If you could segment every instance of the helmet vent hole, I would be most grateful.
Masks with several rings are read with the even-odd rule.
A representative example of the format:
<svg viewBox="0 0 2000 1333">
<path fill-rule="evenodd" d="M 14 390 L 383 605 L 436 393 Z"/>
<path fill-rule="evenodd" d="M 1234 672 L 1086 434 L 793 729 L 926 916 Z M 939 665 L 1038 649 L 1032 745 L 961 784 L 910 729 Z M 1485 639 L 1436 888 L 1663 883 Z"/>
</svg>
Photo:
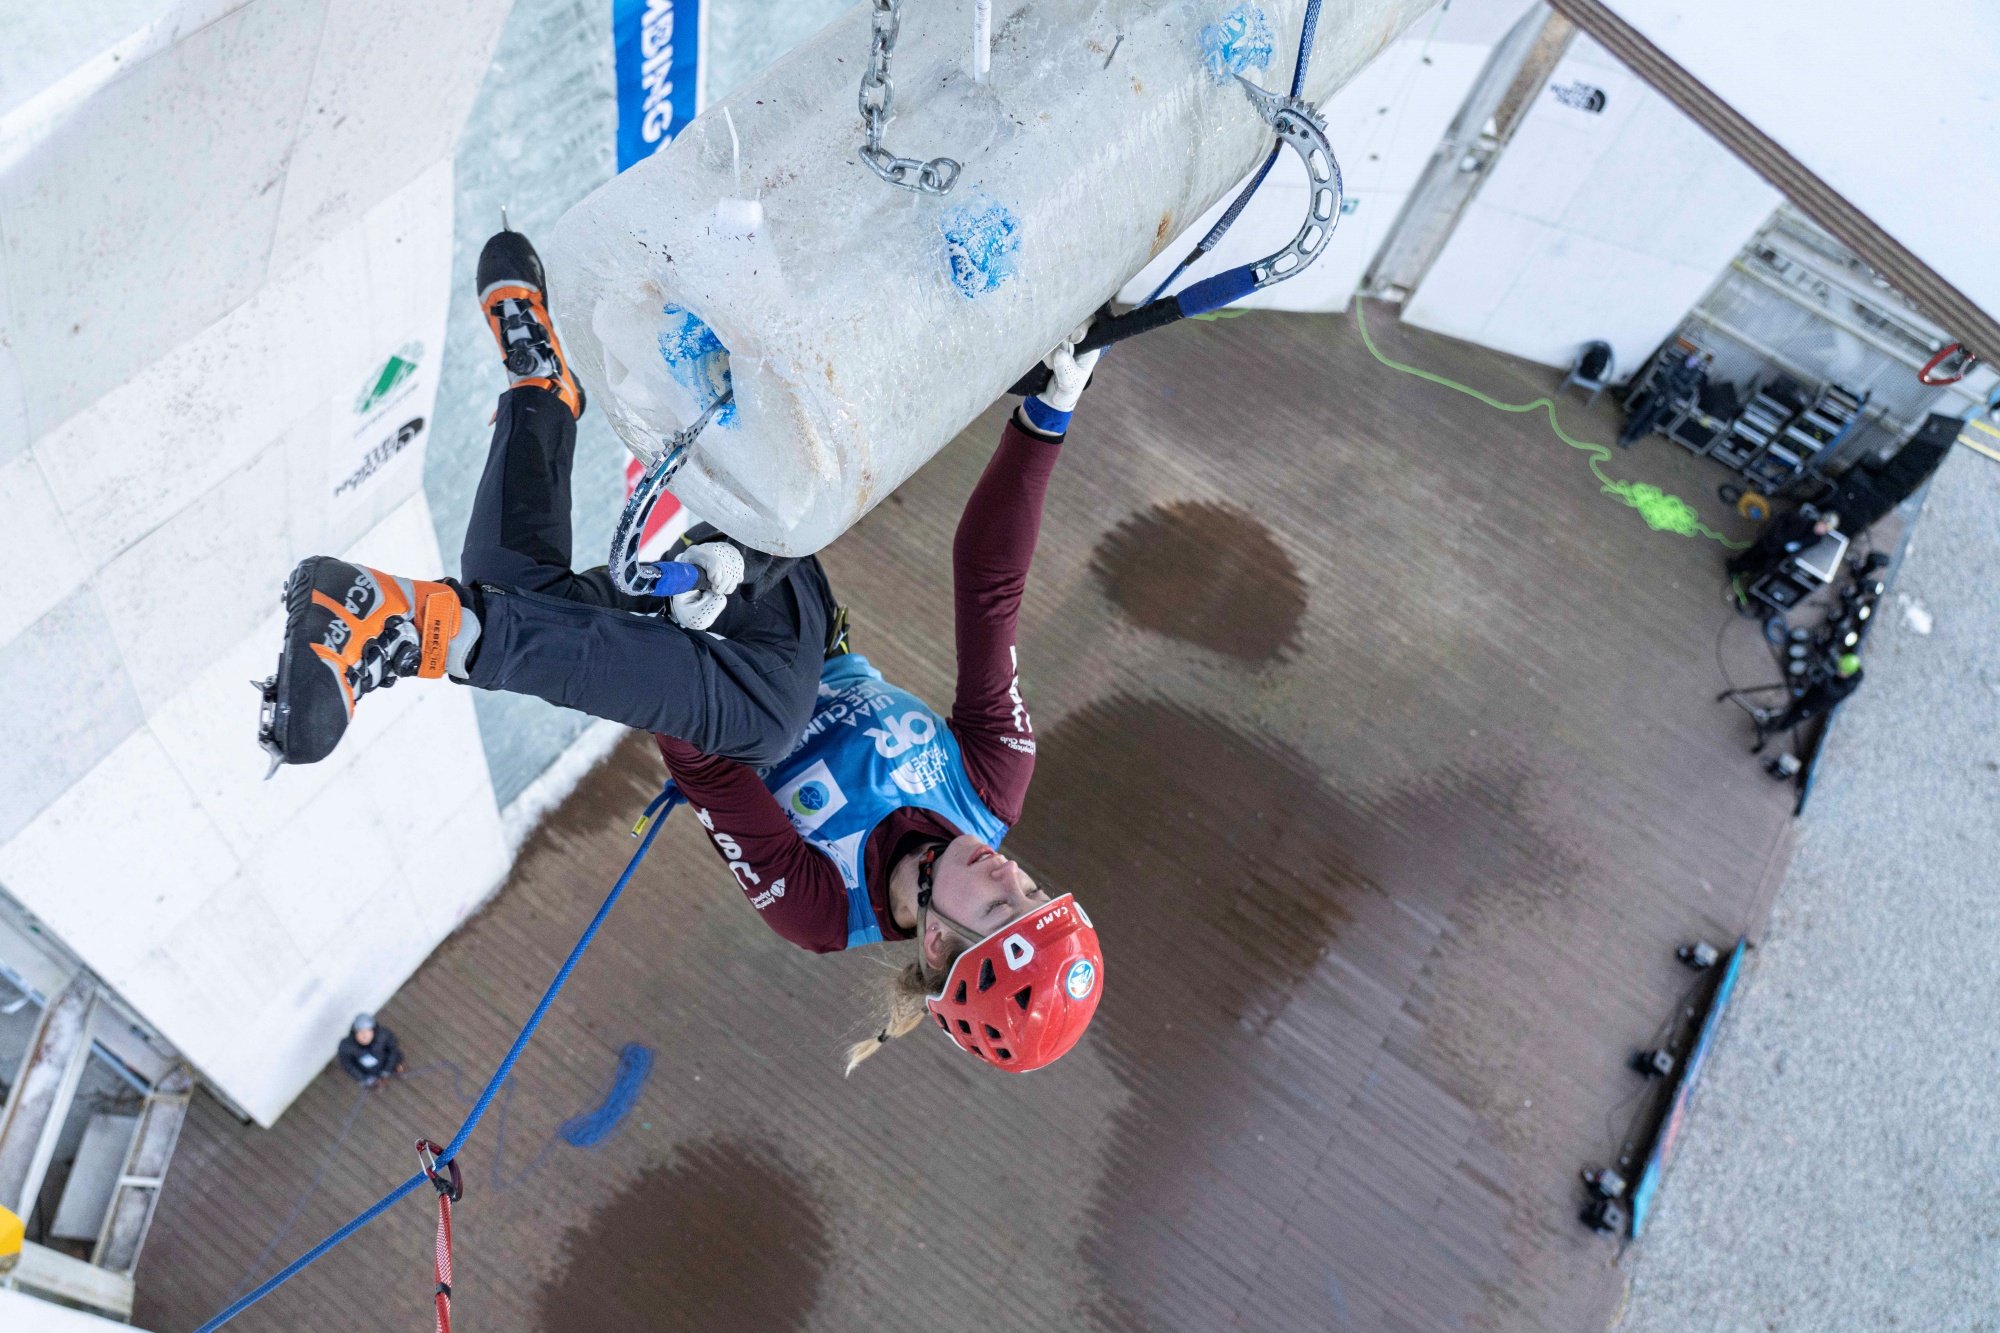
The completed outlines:
<svg viewBox="0 0 2000 1333">
<path fill-rule="evenodd" d="M 995 1041 L 1002 1039 L 1002 1033 L 992 1026 L 984 1024 L 982 1026 L 988 1040 Z"/>
<path fill-rule="evenodd" d="M 958 984 L 953 997 L 953 1003 L 961 1005 L 965 1004 L 967 1000 L 967 983 L 962 979 Z"/>
<path fill-rule="evenodd" d="M 958 1026 L 962 1033 L 969 1036 L 972 1035 L 973 1030 L 970 1023 L 962 1019 L 958 1021 Z"/>
<path fill-rule="evenodd" d="M 990 958 L 981 961 L 978 989 L 982 993 L 990 989 L 996 982 L 996 975 Z"/>
<path fill-rule="evenodd" d="M 1012 998 L 1019 1008 L 1024 1012 L 1029 1009 L 1032 993 L 1032 986 L 1020 988 Z"/>
<path fill-rule="evenodd" d="M 942 1015 L 934 1015 L 933 1016 L 941 1028 L 949 1032 L 949 1025 Z"/>
<path fill-rule="evenodd" d="M 997 1059 L 1004 1062 L 1011 1060 L 1011 1053 L 1005 1049 L 1001 1048 L 995 1048 L 994 1054 Z"/>
</svg>

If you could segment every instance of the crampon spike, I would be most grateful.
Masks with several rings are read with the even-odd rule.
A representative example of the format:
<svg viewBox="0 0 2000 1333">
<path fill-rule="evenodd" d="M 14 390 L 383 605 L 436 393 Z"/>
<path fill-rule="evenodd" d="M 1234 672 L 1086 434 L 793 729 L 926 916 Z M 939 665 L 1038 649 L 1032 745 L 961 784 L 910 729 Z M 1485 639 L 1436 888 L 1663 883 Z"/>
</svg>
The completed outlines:
<svg viewBox="0 0 2000 1333">
<path fill-rule="evenodd" d="M 259 681 L 253 678 L 250 682 L 261 698 L 258 731 L 258 742 L 271 757 L 271 765 L 263 779 L 268 782 L 284 764 L 285 757 L 275 738 L 275 714 L 277 699 L 277 675 Z"/>
</svg>

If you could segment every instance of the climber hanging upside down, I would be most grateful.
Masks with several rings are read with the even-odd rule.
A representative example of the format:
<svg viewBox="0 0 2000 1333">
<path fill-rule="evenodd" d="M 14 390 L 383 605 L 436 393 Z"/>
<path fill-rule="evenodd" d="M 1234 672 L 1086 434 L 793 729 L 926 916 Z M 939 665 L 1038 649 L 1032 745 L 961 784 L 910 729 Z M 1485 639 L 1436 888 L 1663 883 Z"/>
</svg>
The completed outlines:
<svg viewBox="0 0 2000 1333">
<path fill-rule="evenodd" d="M 1016 670 L 1015 627 L 1045 498 L 1071 413 L 1098 357 L 1065 343 L 1050 354 L 1051 387 L 1021 404 L 966 505 L 953 546 L 958 689 L 949 721 L 887 681 L 848 645 L 847 625 L 817 558 L 775 559 L 698 528 L 677 558 L 702 569 L 702 586 L 670 598 L 626 595 L 605 569 L 571 570 L 570 470 L 584 394 L 565 361 L 548 311 L 542 264 L 524 236 L 502 230 L 482 250 L 476 284 L 509 374 L 461 555 L 462 580 L 417 581 L 320 555 L 301 562 L 286 584 L 287 626 L 277 674 L 266 686 L 261 739 L 277 763 L 316 763 L 336 747 L 361 696 L 413 675 L 526 694 L 655 733 L 672 777 L 755 910 L 787 941 L 820 953 L 881 941 L 915 940 L 917 958 L 896 975 L 880 1031 L 849 1050 L 848 1069 L 929 1016 L 964 1050 L 1004 1071 L 1045 1067 L 1076 1044 L 1100 999 L 1103 960 L 1093 926 L 1070 894 L 1051 894 L 996 848 L 1022 810 L 1036 749 Z"/>
</svg>

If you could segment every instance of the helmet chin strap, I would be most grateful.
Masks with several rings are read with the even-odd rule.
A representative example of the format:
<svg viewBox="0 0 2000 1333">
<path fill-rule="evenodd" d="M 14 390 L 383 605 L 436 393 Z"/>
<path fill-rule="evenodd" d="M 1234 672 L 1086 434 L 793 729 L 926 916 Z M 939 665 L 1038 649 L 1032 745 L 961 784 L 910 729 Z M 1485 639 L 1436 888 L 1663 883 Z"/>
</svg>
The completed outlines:
<svg viewBox="0 0 2000 1333">
<path fill-rule="evenodd" d="M 918 855 L 917 865 L 918 889 L 916 900 L 918 911 L 918 931 L 921 957 L 923 928 L 926 915 L 934 915 L 969 945 L 979 944 L 985 937 L 935 906 L 933 901 L 935 864 L 947 844 L 934 842 Z M 927 960 L 925 966 L 927 972 L 931 971 Z"/>
</svg>

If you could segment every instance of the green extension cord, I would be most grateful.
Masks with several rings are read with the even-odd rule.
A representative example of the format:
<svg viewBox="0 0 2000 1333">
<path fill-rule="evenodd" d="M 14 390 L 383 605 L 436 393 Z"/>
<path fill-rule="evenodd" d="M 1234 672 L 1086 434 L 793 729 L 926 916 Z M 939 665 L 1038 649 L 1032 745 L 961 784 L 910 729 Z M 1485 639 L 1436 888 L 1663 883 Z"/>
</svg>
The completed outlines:
<svg viewBox="0 0 2000 1333">
<path fill-rule="evenodd" d="M 1749 543 L 1732 541 L 1702 522 L 1699 513 L 1686 501 L 1651 484 L 1613 479 L 1601 467 L 1613 457 L 1611 447 L 1571 437 L 1558 422 L 1555 401 L 1545 396 L 1526 403 L 1509 404 L 1441 375 L 1390 359 L 1377 348 L 1367 328 L 1363 298 L 1357 293 L 1352 301 L 1357 327 L 1370 354 L 1384 366 L 1466 395 L 1499 411 L 1517 415 L 1543 408 L 1553 432 L 1563 443 L 1588 455 L 1591 471 L 1601 485 L 1602 491 L 1636 510 L 1649 528 L 1688 537 L 1710 538 L 1730 550 L 1746 549 Z"/>
</svg>

